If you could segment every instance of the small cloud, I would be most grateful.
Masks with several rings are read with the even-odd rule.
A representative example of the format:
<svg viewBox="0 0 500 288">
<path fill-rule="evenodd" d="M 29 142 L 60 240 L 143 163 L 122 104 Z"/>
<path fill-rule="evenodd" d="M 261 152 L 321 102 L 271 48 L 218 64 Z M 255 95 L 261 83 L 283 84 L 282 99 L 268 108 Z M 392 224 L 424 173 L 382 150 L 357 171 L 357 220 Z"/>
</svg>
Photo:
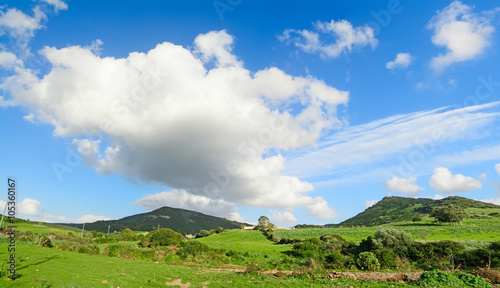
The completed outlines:
<svg viewBox="0 0 500 288">
<path fill-rule="evenodd" d="M 398 192 L 404 194 L 415 194 L 424 189 L 420 187 L 414 183 L 417 179 L 416 177 L 403 178 L 393 177 L 392 179 L 388 181 L 383 185 L 387 192 L 393 191 Z"/>
<path fill-rule="evenodd" d="M 378 42 L 374 35 L 374 29 L 368 25 L 355 27 L 347 20 L 338 20 L 340 21 L 331 20 L 330 22 L 326 21 L 325 22 L 317 21 L 314 25 L 314 30 L 304 30 L 286 29 L 282 35 L 277 38 L 282 42 L 291 43 L 304 52 L 314 54 L 319 54 L 323 58 L 337 58 L 343 53 L 351 53 L 353 49 L 359 49 L 368 46 L 373 49 L 377 46 Z M 328 43 L 320 40 L 322 34 L 335 38 L 335 42 Z"/>
<path fill-rule="evenodd" d="M 68 5 L 63 1 L 59 0 L 41 0 L 41 1 L 53 6 L 55 10 L 56 13 L 61 10 L 66 10 L 68 9 Z"/>
<path fill-rule="evenodd" d="M 470 177 L 459 174 L 454 175 L 446 168 L 442 167 L 434 168 L 434 173 L 431 178 L 430 183 L 431 188 L 439 192 L 446 194 L 452 194 L 462 192 L 467 192 L 473 190 L 481 189 L 483 185 L 479 181 Z"/>
<path fill-rule="evenodd" d="M 498 164 L 496 164 L 495 167 L 496 170 L 499 175 L 500 175 L 500 163 Z"/>
<path fill-rule="evenodd" d="M 19 210 L 19 214 L 26 215 L 37 215 L 38 208 L 41 204 L 42 203 L 34 199 L 27 198 L 22 201 L 23 202 L 18 203 Z"/>
<path fill-rule="evenodd" d="M 29 198 L 25 198 L 23 201 L 16 203 L 17 214 L 28 216 L 37 215 L 38 208 L 41 204 L 42 203 L 37 200 Z M 6 202 L 6 201 L 0 200 L 0 208 L 2 212 L 5 206 Z"/>
<path fill-rule="evenodd" d="M 13 69 L 16 67 L 22 67 L 23 65 L 23 61 L 17 58 L 17 56 L 13 53 L 5 51 L 0 51 L 0 67 L 2 67 L 5 69 Z"/>
<path fill-rule="evenodd" d="M 490 203 L 492 204 L 499 205 L 500 207 L 500 198 L 490 198 L 492 199 L 488 199 L 478 200 L 486 203 Z"/>
<path fill-rule="evenodd" d="M 366 200 L 364 206 L 365 210 L 366 209 L 373 206 L 374 205 L 380 201 L 378 200 Z"/>
<path fill-rule="evenodd" d="M 102 50 L 102 46 L 104 43 L 99 39 L 97 39 L 91 43 L 90 46 L 87 47 L 93 54 L 98 56 L 101 55 Z"/>
<path fill-rule="evenodd" d="M 473 59 L 482 54 L 487 47 L 491 44 L 491 37 L 495 29 L 490 23 L 490 19 L 478 15 L 472 12 L 473 7 L 467 5 L 457 0 L 456 0 L 444 9 L 440 11 L 432 18 L 427 27 L 435 31 L 432 37 L 432 43 L 437 46 L 446 47 L 446 53 L 438 55 L 431 60 L 431 67 L 436 70 L 439 71 L 453 64 Z M 483 13 L 487 15 L 493 13 Z"/>
<path fill-rule="evenodd" d="M 30 16 L 15 8 L 8 9 L 7 11 L 0 11 L 0 28 L 2 28 L 0 31 L 0 36 L 7 32 L 15 37 L 29 36 L 32 37 L 33 35 L 33 31 L 43 28 L 43 27 L 40 23 L 42 19 L 46 18 L 46 16 L 37 5 L 33 11 L 34 16 Z"/>
<path fill-rule="evenodd" d="M 443 196 L 439 194 L 435 194 L 434 196 L 423 197 L 426 198 L 436 200 L 440 200 L 446 198 L 444 197 Z"/>
<path fill-rule="evenodd" d="M 296 219 L 294 215 L 290 212 L 284 211 L 285 212 L 280 212 L 275 210 L 273 211 L 273 215 L 271 218 L 271 222 L 274 222 L 275 224 L 292 225 L 298 223 L 298 219 Z"/>
<path fill-rule="evenodd" d="M 307 214 L 311 217 L 318 219 L 329 220 L 327 219 L 332 219 L 337 217 L 337 215 L 334 209 L 329 207 L 326 201 L 321 197 L 317 197 L 313 200 L 317 200 L 312 204 L 308 206 L 307 207 Z"/>
<path fill-rule="evenodd" d="M 34 123 L 35 123 L 34 119 L 35 117 L 33 113 L 30 113 L 30 114 L 23 116 L 23 120 L 24 119 L 29 122 Z"/>
<path fill-rule="evenodd" d="M 43 221 L 45 222 L 54 223 L 90 223 L 103 220 L 110 220 L 110 217 L 104 216 L 99 216 L 91 214 L 85 214 L 78 218 L 73 218 L 64 216 L 60 216 L 49 214 L 48 214 L 44 217 Z"/>
<path fill-rule="evenodd" d="M 386 63 L 386 68 L 390 70 L 393 70 L 397 68 L 407 68 L 412 62 L 414 57 L 412 57 L 410 53 L 399 53 L 396 55 L 396 59 L 392 61 Z"/>
</svg>

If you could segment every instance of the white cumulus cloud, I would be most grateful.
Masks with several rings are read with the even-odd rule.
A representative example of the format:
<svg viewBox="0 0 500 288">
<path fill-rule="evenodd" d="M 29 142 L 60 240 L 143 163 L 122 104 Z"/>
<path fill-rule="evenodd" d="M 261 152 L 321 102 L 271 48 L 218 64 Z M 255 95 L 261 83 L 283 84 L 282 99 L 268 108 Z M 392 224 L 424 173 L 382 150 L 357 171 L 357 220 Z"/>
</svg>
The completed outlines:
<svg viewBox="0 0 500 288">
<path fill-rule="evenodd" d="M 430 180 L 430 184 L 431 188 L 435 190 L 444 194 L 452 194 L 462 192 L 467 192 L 473 190 L 481 189 L 483 185 L 479 181 L 471 177 L 460 174 L 453 175 L 447 168 L 442 167 L 438 167 L 434 169 L 434 173 Z"/>
<path fill-rule="evenodd" d="M 394 177 L 388 181 L 384 184 L 384 188 L 389 192 L 389 191 L 393 191 L 398 192 L 404 194 L 415 194 L 424 189 L 415 184 L 415 182 L 417 179 L 416 177 L 402 178 Z"/>
<path fill-rule="evenodd" d="M 496 164 L 495 167 L 496 170 L 499 175 L 500 175 L 500 163 L 498 164 Z"/>
<path fill-rule="evenodd" d="M 38 211 L 38 207 L 42 204 L 37 200 L 29 198 L 26 198 L 22 200 L 24 201 L 18 202 L 16 204 L 16 215 L 18 216 L 22 214 L 22 215 L 27 216 L 37 215 Z M 0 209 L 3 213 L 4 206 L 5 208 L 6 201 L 1 200 L 0 203 Z"/>
<path fill-rule="evenodd" d="M 244 222 L 244 220 L 238 212 L 234 204 L 221 199 L 212 199 L 203 195 L 194 195 L 189 193 L 184 190 L 178 190 L 176 189 L 169 192 L 164 192 L 148 195 L 135 201 L 133 205 L 139 206 L 149 211 L 166 206 L 174 208 L 178 208 L 195 211 L 209 215 L 221 217 L 237 221 Z"/>
<path fill-rule="evenodd" d="M 467 5 L 457 0 L 456 0 L 444 9 L 438 12 L 431 20 L 428 25 L 428 28 L 434 30 L 434 34 L 432 37 L 433 44 L 446 48 L 446 53 L 438 55 L 431 60 L 431 67 L 438 71 L 443 69 L 455 63 L 461 62 L 473 59 L 482 54 L 487 47 L 491 44 L 491 37 L 495 30 L 494 26 L 491 25 L 490 19 L 476 14 L 472 12 L 473 7 Z"/>
<path fill-rule="evenodd" d="M 390 70 L 393 70 L 397 68 L 406 68 L 412 63 L 413 59 L 413 58 L 410 53 L 399 53 L 396 55 L 396 59 L 392 61 L 386 63 L 386 68 Z"/>
<path fill-rule="evenodd" d="M 329 22 L 318 21 L 314 23 L 314 30 L 306 30 L 286 29 L 283 34 L 278 39 L 283 42 L 291 43 L 298 48 L 307 53 L 317 53 L 324 58 L 334 58 L 338 57 L 343 53 L 349 53 L 355 49 L 359 49 L 368 46 L 373 49 L 377 46 L 378 42 L 374 35 L 374 29 L 368 25 L 355 27 L 347 20 L 340 20 L 338 21 L 332 20 Z M 323 34 L 327 37 L 333 37 L 336 42 L 329 43 L 320 39 Z"/>
<path fill-rule="evenodd" d="M 291 212 L 287 211 L 282 211 L 282 212 L 274 210 L 271 219 L 270 219 L 272 223 L 279 226 L 282 225 L 293 225 L 299 222 L 298 221 L 298 220 Z"/>
<path fill-rule="evenodd" d="M 240 205 L 286 210 L 305 206 L 310 216 L 328 220 L 335 215 L 324 199 L 307 195 L 315 187 L 294 177 L 282 175 L 286 159 L 281 155 L 282 151 L 313 145 L 328 130 L 341 127 L 343 122 L 337 116 L 337 107 L 348 103 L 349 94 L 313 77 L 292 76 L 275 67 L 266 68 L 254 73 L 244 68 L 243 63 L 232 52 L 233 37 L 224 31 L 214 31 L 196 36 L 194 52 L 165 41 L 146 53 L 133 52 L 126 58 L 103 58 L 92 52 L 90 47 L 73 46 L 60 49 L 47 47 L 39 51 L 53 67 L 47 74 L 40 77 L 30 70 L 18 68 L 16 73 L 0 84 L 0 88 L 11 91 L 12 98 L 2 100 L 2 105 L 26 106 L 39 122 L 54 125 L 54 136 L 71 137 L 85 164 L 106 175 L 119 173 L 127 178 L 162 184 L 189 193 Z"/>
</svg>

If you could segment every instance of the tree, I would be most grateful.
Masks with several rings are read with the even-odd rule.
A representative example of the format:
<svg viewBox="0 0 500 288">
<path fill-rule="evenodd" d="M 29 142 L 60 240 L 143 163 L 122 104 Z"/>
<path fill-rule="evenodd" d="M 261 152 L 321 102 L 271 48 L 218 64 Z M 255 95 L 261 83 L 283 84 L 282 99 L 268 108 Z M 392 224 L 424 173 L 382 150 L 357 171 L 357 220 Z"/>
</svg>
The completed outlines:
<svg viewBox="0 0 500 288">
<path fill-rule="evenodd" d="M 430 216 L 436 218 L 439 222 L 446 223 L 459 223 L 461 224 L 464 219 L 468 217 L 467 213 L 464 208 L 454 205 L 448 205 L 446 206 L 442 206 L 434 207 L 431 211 Z"/>
<path fill-rule="evenodd" d="M 263 229 L 267 229 L 267 228 L 270 223 L 270 221 L 268 217 L 266 216 L 261 216 L 260 218 L 259 216 L 258 222 L 258 226 Z"/>
<path fill-rule="evenodd" d="M 224 228 L 220 227 L 219 226 L 216 230 L 217 235 L 218 234 L 224 232 Z"/>
<path fill-rule="evenodd" d="M 201 238 L 206 237 L 211 235 L 210 232 L 211 231 L 205 230 L 201 230 L 196 234 L 196 238 Z"/>
</svg>

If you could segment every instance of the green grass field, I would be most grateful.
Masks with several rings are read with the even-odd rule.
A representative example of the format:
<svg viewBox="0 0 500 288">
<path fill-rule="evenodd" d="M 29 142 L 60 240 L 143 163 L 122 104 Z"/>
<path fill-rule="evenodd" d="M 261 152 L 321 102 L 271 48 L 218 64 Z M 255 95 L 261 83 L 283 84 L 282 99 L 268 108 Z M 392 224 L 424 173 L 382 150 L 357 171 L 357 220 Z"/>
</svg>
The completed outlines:
<svg viewBox="0 0 500 288">
<path fill-rule="evenodd" d="M 393 228 L 405 231 L 411 234 L 415 240 L 428 240 L 452 240 L 468 242 L 487 241 L 500 241 L 500 218 L 493 219 L 469 219 L 464 221 L 462 225 L 441 225 L 430 222 L 407 222 L 391 224 L 373 227 L 359 227 L 353 228 L 349 227 L 329 228 L 311 228 L 288 230 L 275 230 L 274 233 L 278 238 L 295 238 L 299 239 L 316 238 L 320 237 L 325 234 L 339 234 L 348 241 L 353 241 L 358 242 L 370 236 L 373 236 L 376 231 L 382 227 Z"/>
<path fill-rule="evenodd" d="M 44 248 L 24 243 L 18 243 L 17 248 L 18 268 L 16 272 L 22 276 L 14 281 L 9 281 L 3 276 L 0 280 L 0 287 L 50 287 L 55 288 L 86 287 L 180 287 L 178 286 L 167 286 L 167 284 L 179 279 L 182 284 L 190 283 L 192 287 L 348 287 L 352 286 L 357 287 L 413 287 L 405 284 L 389 283 L 359 282 L 349 279 L 335 281 L 327 279 L 314 279 L 308 276 L 300 277 L 291 277 L 283 276 L 278 278 L 272 275 L 264 275 L 237 273 L 229 269 L 217 269 L 205 267 L 191 267 L 187 265 L 172 265 L 156 263 L 149 261 L 136 261 L 99 255 L 86 255 L 73 252 L 60 251 L 54 248 Z M 3 240 L 0 244 L 0 259 L 7 259 L 7 243 Z M 104 279 L 107 283 L 103 283 Z"/>
</svg>

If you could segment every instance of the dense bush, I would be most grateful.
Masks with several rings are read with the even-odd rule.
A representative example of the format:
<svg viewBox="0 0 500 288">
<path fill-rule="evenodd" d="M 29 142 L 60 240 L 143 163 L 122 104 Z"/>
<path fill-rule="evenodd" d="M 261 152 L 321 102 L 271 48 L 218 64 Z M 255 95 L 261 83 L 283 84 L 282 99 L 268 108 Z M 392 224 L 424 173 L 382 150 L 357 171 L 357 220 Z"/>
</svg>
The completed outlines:
<svg viewBox="0 0 500 288">
<path fill-rule="evenodd" d="M 398 257 L 398 256 L 393 250 L 389 249 L 378 249 L 374 251 L 373 251 L 380 264 L 381 268 L 396 268 L 398 265 L 397 261 Z"/>
<path fill-rule="evenodd" d="M 98 246 L 96 245 L 90 245 L 86 246 L 81 246 L 78 251 L 80 253 L 92 255 L 96 255 L 100 254 L 100 250 Z"/>
<path fill-rule="evenodd" d="M 34 241 L 33 244 L 38 246 L 45 247 L 53 247 L 52 242 L 49 237 L 48 237 L 44 235 L 39 235 L 32 241 Z"/>
<path fill-rule="evenodd" d="M 464 287 L 485 288 L 489 288 L 494 286 L 480 277 L 478 276 L 466 273 L 462 273 L 454 274 L 449 272 L 434 270 L 422 273 L 419 280 L 415 284 L 421 287 L 433 287 L 437 288 L 442 287 Z"/>
<path fill-rule="evenodd" d="M 223 253 L 223 250 L 217 249 L 212 248 L 200 242 L 196 241 L 187 241 L 189 242 L 184 242 L 181 244 L 181 248 L 177 251 L 177 256 L 178 254 L 181 259 L 185 259 L 189 256 L 193 256 L 194 257 L 204 255 L 208 255 L 215 256 Z"/>
<path fill-rule="evenodd" d="M 380 266 L 379 262 L 374 253 L 370 252 L 363 252 L 359 254 L 356 262 L 358 266 L 361 270 L 366 270 L 373 271 L 377 270 L 381 267 Z"/>
<path fill-rule="evenodd" d="M 376 232 L 373 239 L 373 244 L 375 248 L 380 249 L 390 249 L 400 255 L 405 255 L 409 247 L 413 242 L 412 236 L 410 234 L 403 231 L 399 231 L 395 229 L 389 228 L 384 228 L 386 229 L 381 229 Z"/>
<path fill-rule="evenodd" d="M 210 232 L 211 231 L 205 230 L 201 230 L 196 234 L 196 238 L 201 238 L 206 237 L 211 235 Z"/>
<path fill-rule="evenodd" d="M 155 230 L 151 232 L 149 232 L 146 238 L 147 239 L 146 241 L 150 243 L 150 247 L 162 246 L 177 245 L 181 243 L 184 239 L 184 237 L 179 233 L 167 228 L 160 228 L 162 229 Z"/>
</svg>

